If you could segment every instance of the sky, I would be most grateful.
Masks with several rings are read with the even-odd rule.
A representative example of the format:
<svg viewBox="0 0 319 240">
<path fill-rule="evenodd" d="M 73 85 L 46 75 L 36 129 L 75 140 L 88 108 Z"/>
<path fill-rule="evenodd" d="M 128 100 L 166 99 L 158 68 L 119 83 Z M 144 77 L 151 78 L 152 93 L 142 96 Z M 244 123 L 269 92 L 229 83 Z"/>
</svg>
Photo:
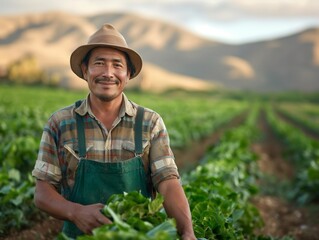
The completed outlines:
<svg viewBox="0 0 319 240">
<path fill-rule="evenodd" d="M 63 11 L 72 13 L 89 15 L 99 13 L 114 11 L 121 11 L 137 13 L 149 17 L 159 18 L 163 20 L 183 27 L 201 36 L 226 43 L 233 44 L 241 44 L 250 42 L 261 41 L 281 37 L 295 33 L 310 27 L 319 27 L 319 0 L 112 0 L 55 0 L 51 1 L 35 0 L 1 0 L 0 16 L 50 11 Z"/>
</svg>

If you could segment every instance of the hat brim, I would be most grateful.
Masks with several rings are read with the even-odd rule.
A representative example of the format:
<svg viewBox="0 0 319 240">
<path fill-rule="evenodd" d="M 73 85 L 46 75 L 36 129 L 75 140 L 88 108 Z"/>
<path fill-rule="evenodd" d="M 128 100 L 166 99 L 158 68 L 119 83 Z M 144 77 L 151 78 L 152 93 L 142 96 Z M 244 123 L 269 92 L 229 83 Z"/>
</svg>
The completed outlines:
<svg viewBox="0 0 319 240">
<path fill-rule="evenodd" d="M 86 44 L 88 45 L 83 45 L 74 50 L 75 51 L 71 54 L 70 61 L 70 65 L 73 72 L 79 77 L 85 80 L 82 71 L 81 65 L 84 58 L 90 50 L 91 50 L 98 47 L 108 47 L 116 49 L 128 54 L 129 57 L 131 61 L 135 68 L 135 73 L 129 77 L 131 79 L 137 76 L 140 72 L 142 68 L 142 60 L 139 54 L 135 51 L 129 48 L 121 47 L 110 44 Z"/>
</svg>

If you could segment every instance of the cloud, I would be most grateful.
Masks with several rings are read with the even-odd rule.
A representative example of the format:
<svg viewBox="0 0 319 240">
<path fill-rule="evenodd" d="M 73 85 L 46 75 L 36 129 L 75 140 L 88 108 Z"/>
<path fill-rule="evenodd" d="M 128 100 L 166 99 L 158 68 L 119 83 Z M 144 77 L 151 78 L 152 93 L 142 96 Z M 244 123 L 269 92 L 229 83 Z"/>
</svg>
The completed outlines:
<svg viewBox="0 0 319 240">
<path fill-rule="evenodd" d="M 34 0 L 22 1 L 24 0 L 1 0 L 0 15 L 5 15 L 49 11 L 64 11 L 77 14 L 93 14 L 111 11 L 127 11 L 145 15 L 152 18 L 158 18 L 191 30 L 201 35 L 214 38 L 218 40 L 236 43 L 242 42 L 245 38 L 249 41 L 257 38 L 261 39 L 267 37 L 278 36 L 280 32 L 287 33 L 302 29 L 308 26 L 319 26 L 319 0 L 219 0 L 159 0 L 155 1 L 145 0 L 75 0 L 56 0 L 52 1 Z"/>
<path fill-rule="evenodd" d="M 120 10 L 134 10 L 152 14 L 152 13 L 165 15 L 171 15 L 177 13 L 181 17 L 196 15 L 202 15 L 207 16 L 212 19 L 223 20 L 227 20 L 247 16 L 259 16 L 263 17 L 280 16 L 297 16 L 318 17 L 319 7 L 319 0 L 268 0 L 266 1 L 254 0 L 177 0 L 173 1 L 169 0 L 159 0 L 155 1 L 143 0 L 119 0 L 115 1 L 95 0 L 77 0 L 76 3 L 72 0 L 56 0 L 52 1 L 34 0 L 23 1 L 21 0 L 2 0 L 0 14 L 8 14 L 37 11 L 58 10 L 62 10 L 83 13 L 92 13 L 97 11 Z"/>
<path fill-rule="evenodd" d="M 281 16 L 281 17 L 285 16 L 290 17 L 302 16 L 307 17 L 318 17 L 319 7 L 319 2 L 316 0 L 269 0 L 265 1 L 251 0 L 240 0 L 235 3 L 237 9 L 242 12 L 249 15 L 264 17 Z"/>
</svg>

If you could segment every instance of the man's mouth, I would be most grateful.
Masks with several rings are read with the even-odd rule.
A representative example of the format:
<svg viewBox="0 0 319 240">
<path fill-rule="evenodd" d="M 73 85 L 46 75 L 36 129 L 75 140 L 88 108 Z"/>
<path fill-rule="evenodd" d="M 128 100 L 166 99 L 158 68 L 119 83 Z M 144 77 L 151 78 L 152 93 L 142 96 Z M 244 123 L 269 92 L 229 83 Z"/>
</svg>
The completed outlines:
<svg viewBox="0 0 319 240">
<path fill-rule="evenodd" d="M 116 84 L 117 86 L 120 82 L 120 81 L 116 79 L 116 80 L 101 79 L 96 79 L 95 81 L 97 84 L 110 85 Z"/>
</svg>

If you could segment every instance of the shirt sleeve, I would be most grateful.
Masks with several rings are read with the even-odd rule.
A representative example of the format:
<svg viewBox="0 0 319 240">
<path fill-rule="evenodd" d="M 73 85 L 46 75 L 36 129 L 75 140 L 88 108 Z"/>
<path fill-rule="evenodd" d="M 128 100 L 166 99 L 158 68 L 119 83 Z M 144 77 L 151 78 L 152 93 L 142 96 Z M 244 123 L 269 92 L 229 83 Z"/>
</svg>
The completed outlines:
<svg viewBox="0 0 319 240">
<path fill-rule="evenodd" d="M 31 175 L 40 180 L 46 181 L 56 186 L 58 186 L 60 182 L 61 178 L 61 171 L 59 163 L 57 141 L 58 132 L 58 128 L 56 123 L 53 117 L 51 117 L 48 122 L 44 128 L 41 140 L 37 159 L 34 168 Z"/>
<path fill-rule="evenodd" d="M 180 178 L 177 167 L 175 161 L 173 153 L 170 147 L 170 142 L 168 133 L 166 127 L 162 118 L 158 116 L 152 129 L 151 139 L 150 154 L 151 174 L 153 185 L 157 189 L 159 183 L 165 180 L 172 179 L 172 178 L 176 179 Z"/>
</svg>

